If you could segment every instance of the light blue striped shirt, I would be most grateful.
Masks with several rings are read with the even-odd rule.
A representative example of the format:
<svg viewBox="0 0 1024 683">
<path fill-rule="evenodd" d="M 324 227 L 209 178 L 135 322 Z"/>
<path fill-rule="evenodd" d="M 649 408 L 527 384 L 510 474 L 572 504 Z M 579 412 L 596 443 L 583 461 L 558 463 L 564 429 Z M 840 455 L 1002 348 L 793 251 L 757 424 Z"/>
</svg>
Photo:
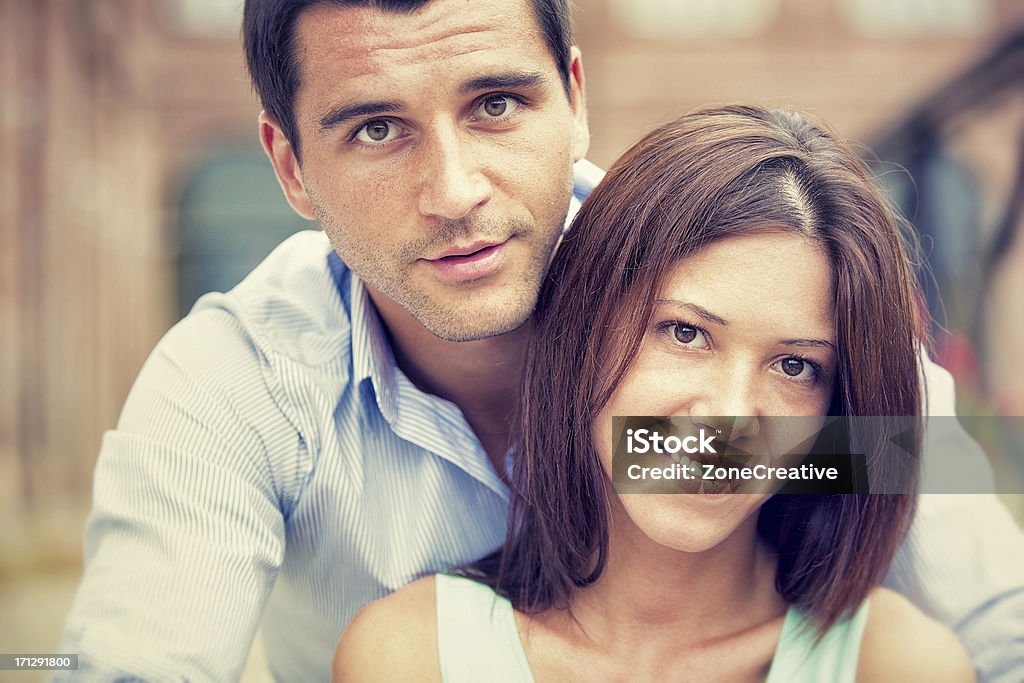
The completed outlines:
<svg viewBox="0 0 1024 683">
<path fill-rule="evenodd" d="M 68 619 L 61 651 L 81 654 L 77 680 L 112 680 L 125 675 L 151 680 L 236 681 L 261 622 L 269 667 L 280 681 L 327 681 L 333 649 L 341 632 L 360 607 L 423 574 L 473 560 L 496 548 L 503 538 L 509 493 L 456 405 L 417 390 L 397 366 L 365 286 L 342 265 L 322 232 L 303 232 L 287 240 L 229 294 L 208 294 L 157 346 L 132 389 L 116 429 L 106 433 L 95 474 L 94 505 L 86 531 L 86 573 Z M 1009 518 L 990 496 L 939 496 L 953 509 L 920 516 L 889 580 L 951 624 L 970 622 L 960 635 L 993 653 L 996 668 L 1011 660 L 988 645 L 1007 620 L 985 618 L 993 603 L 1020 615 L 1024 594 L 1013 603 L 991 601 L 1013 588 L 1014 569 L 1024 566 L 1023 542 L 1011 547 L 1020 563 L 1004 551 Z M 968 584 L 961 585 L 964 568 L 948 566 L 969 543 L 982 553 Z M 584 197 L 599 175 L 597 168 L 577 168 L 577 196 Z"/>
</svg>

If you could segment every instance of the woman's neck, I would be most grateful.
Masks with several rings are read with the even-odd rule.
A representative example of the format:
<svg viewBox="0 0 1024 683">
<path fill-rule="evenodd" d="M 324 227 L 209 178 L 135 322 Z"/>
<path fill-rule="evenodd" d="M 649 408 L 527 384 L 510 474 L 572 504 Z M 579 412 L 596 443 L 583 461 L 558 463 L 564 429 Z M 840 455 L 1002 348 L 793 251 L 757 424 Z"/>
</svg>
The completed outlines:
<svg viewBox="0 0 1024 683">
<path fill-rule="evenodd" d="M 691 634 L 693 638 L 713 640 L 738 632 L 785 612 L 785 604 L 774 588 L 776 559 L 758 538 L 755 513 L 718 546 L 699 552 L 683 552 L 655 543 L 631 524 L 621 507 L 613 504 L 607 566 L 596 585 L 580 590 L 572 604 L 572 613 L 591 637 L 619 639 L 630 633 L 642 633 L 649 642 L 653 631 Z"/>
<path fill-rule="evenodd" d="M 569 610 L 551 610 L 535 615 L 516 615 L 531 666 L 537 679 L 588 678 L 595 680 L 723 680 L 723 672 L 728 671 L 727 681 L 764 681 L 780 638 L 787 605 L 774 588 L 776 565 L 774 556 L 757 537 L 756 512 L 718 545 L 701 552 L 682 552 L 654 542 L 633 525 L 617 498 L 611 498 L 608 563 L 597 583 L 574 594 Z"/>
</svg>

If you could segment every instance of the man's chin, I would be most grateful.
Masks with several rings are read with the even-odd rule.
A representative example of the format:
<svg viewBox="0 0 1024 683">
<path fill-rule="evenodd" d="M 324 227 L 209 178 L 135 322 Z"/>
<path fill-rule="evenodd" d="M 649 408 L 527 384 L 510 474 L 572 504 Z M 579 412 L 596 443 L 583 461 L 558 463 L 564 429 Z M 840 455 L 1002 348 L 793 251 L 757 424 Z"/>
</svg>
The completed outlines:
<svg viewBox="0 0 1024 683">
<path fill-rule="evenodd" d="M 495 311 L 495 315 L 480 315 L 486 311 L 478 310 L 469 315 L 455 311 L 442 315 L 435 315 L 425 312 L 416 317 L 420 324 L 436 337 L 451 342 L 472 342 L 507 334 L 517 331 L 527 323 L 530 317 L 529 309 L 520 315 L 510 315 L 510 311 L 507 309 Z"/>
</svg>

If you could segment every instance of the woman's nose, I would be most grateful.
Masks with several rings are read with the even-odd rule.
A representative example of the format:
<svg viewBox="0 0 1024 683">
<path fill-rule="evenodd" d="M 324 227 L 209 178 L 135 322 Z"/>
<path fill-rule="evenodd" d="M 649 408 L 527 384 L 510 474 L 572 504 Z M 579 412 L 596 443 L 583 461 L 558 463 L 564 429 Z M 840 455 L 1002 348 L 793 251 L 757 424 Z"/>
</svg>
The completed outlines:
<svg viewBox="0 0 1024 683">
<path fill-rule="evenodd" d="M 718 438 L 730 442 L 742 439 L 756 438 L 760 431 L 760 421 L 757 415 L 696 415 L 691 417 L 698 428 L 702 428 L 708 434 L 713 434 Z"/>
<path fill-rule="evenodd" d="M 716 430 L 723 439 L 733 440 L 757 436 L 760 429 L 759 417 L 762 412 L 759 407 L 757 380 L 753 371 L 742 367 L 722 367 L 714 381 L 705 383 L 704 395 L 692 405 L 691 415 L 696 421 L 704 424 L 707 428 Z"/>
</svg>

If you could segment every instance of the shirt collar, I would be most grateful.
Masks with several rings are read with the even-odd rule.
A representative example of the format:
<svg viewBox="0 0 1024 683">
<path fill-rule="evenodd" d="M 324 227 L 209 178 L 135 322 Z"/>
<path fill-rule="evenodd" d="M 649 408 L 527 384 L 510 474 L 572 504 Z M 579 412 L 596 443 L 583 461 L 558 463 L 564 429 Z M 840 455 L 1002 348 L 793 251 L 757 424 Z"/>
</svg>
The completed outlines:
<svg viewBox="0 0 1024 683">
<path fill-rule="evenodd" d="M 575 195 L 571 195 L 569 207 L 563 227 L 563 234 L 568 232 L 575 217 L 581 206 L 581 200 Z"/>
<path fill-rule="evenodd" d="M 397 405 L 397 392 L 395 375 L 397 368 L 394 356 L 375 307 L 362 280 L 350 272 L 349 276 L 350 310 L 352 322 L 352 345 L 354 384 L 358 387 L 368 378 L 371 382 L 378 406 L 385 418 L 390 422 L 394 422 Z"/>
</svg>

